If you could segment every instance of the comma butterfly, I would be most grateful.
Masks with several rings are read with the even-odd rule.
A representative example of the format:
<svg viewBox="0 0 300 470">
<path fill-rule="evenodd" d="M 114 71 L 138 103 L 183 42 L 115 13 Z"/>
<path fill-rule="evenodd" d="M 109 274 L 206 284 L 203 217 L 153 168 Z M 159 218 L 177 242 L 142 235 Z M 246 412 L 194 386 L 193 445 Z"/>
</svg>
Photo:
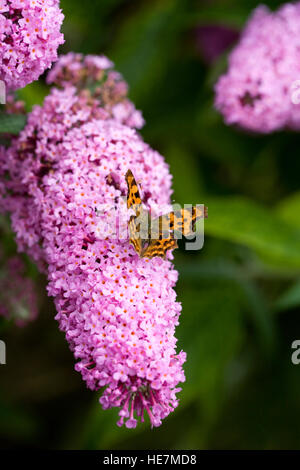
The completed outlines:
<svg viewBox="0 0 300 470">
<path fill-rule="evenodd" d="M 141 258 L 152 258 L 157 256 L 165 259 L 167 250 L 172 250 L 178 247 L 175 232 L 180 233 L 187 237 L 194 233 L 195 224 L 198 219 L 207 217 L 207 209 L 205 206 L 204 211 L 200 207 L 192 206 L 187 209 L 182 209 L 168 213 L 157 218 L 151 218 L 150 212 L 144 209 L 142 203 L 138 186 L 131 170 L 128 170 L 126 174 L 126 180 L 128 188 L 127 201 L 127 208 L 133 210 L 135 214 L 130 217 L 129 224 L 129 232 L 130 242 L 133 246 Z"/>
</svg>

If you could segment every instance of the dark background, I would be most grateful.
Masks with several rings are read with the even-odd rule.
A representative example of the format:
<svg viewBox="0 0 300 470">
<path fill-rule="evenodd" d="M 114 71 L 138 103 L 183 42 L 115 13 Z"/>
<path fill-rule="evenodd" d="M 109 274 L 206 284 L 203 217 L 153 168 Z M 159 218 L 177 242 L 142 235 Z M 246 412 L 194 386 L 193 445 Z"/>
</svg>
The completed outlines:
<svg viewBox="0 0 300 470">
<path fill-rule="evenodd" d="M 165 156 L 174 177 L 174 199 L 180 203 L 205 203 L 209 209 L 209 218 L 205 224 L 205 246 L 201 252 L 176 251 L 175 264 L 181 275 L 176 289 L 184 310 L 177 330 L 178 348 L 187 351 L 186 382 L 180 395 L 180 405 L 163 423 L 159 429 L 150 430 L 148 425 L 139 425 L 134 431 L 116 427 L 117 410 L 102 411 L 98 402 L 99 394 L 87 390 L 79 374 L 74 371 L 74 359 L 54 319 L 55 311 L 52 301 L 45 295 L 45 280 L 30 266 L 39 294 L 39 318 L 22 329 L 4 321 L 0 326 L 0 337 L 7 343 L 7 366 L 0 366 L 0 448 L 155 449 L 217 449 L 273 449 L 300 448 L 300 367 L 291 363 L 291 342 L 300 337 L 300 199 L 299 184 L 300 162 L 299 153 L 300 139 L 297 133 L 278 132 L 267 136 L 258 136 L 227 127 L 213 106 L 213 85 L 221 72 L 226 69 L 226 50 L 213 61 L 203 42 L 203 26 L 226 26 L 237 37 L 251 11 L 259 2 L 248 0 L 191 1 L 185 0 L 87 0 L 62 0 L 61 5 L 66 18 L 63 27 L 66 44 L 59 50 L 108 55 L 130 85 L 130 98 L 143 113 L 147 123 L 141 133 L 147 142 Z M 23 89 L 21 94 L 29 106 L 41 102 L 48 88 L 41 80 Z M 275 9 L 284 2 L 266 1 L 267 5 Z M 7 236 L 4 241 L 4 249 L 13 250 Z"/>
</svg>

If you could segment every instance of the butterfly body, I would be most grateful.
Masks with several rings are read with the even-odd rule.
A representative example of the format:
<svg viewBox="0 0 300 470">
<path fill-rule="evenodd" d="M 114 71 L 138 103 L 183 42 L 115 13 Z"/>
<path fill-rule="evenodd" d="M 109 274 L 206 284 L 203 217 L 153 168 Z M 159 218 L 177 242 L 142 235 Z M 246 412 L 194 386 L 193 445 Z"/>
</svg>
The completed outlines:
<svg viewBox="0 0 300 470">
<path fill-rule="evenodd" d="M 181 235 L 187 236 L 191 235 L 194 231 L 196 221 L 200 218 L 207 217 L 207 209 L 203 211 L 197 207 L 192 206 L 188 209 L 182 209 L 154 218 L 151 217 L 150 212 L 144 209 L 140 195 L 139 189 L 131 170 L 127 170 L 126 179 L 128 189 L 127 200 L 127 208 L 133 210 L 134 215 L 131 215 L 129 222 L 129 232 L 130 242 L 133 246 L 141 258 L 149 258 L 158 257 L 165 258 L 168 250 L 172 250 L 178 247 L 176 236 L 181 239 Z"/>
</svg>

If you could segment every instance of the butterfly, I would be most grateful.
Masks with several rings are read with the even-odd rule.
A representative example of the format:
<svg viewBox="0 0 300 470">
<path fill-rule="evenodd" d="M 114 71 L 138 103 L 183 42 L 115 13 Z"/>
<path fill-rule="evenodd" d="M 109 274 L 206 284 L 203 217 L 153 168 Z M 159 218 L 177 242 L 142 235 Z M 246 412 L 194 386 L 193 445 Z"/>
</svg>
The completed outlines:
<svg viewBox="0 0 300 470">
<path fill-rule="evenodd" d="M 127 198 L 127 208 L 133 210 L 134 215 L 131 215 L 128 226 L 130 242 L 133 246 L 141 258 L 147 258 L 160 257 L 165 259 L 167 251 L 178 248 L 177 240 L 174 233 L 182 234 L 187 237 L 191 235 L 194 231 L 196 221 L 201 218 L 207 217 L 207 209 L 205 206 L 204 211 L 199 207 L 192 206 L 187 209 L 181 209 L 155 218 L 151 218 L 150 212 L 144 209 L 141 198 L 138 185 L 130 168 L 125 175 L 128 189 Z"/>
</svg>

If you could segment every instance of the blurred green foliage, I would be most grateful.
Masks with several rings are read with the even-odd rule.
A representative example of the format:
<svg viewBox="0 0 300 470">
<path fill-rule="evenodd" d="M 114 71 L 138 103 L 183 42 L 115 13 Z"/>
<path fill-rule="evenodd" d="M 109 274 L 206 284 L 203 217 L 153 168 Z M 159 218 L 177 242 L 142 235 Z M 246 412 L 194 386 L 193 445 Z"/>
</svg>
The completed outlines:
<svg viewBox="0 0 300 470">
<path fill-rule="evenodd" d="M 205 63 L 197 46 L 195 28 L 200 25 L 224 25 L 240 29 L 252 10 L 259 2 L 252 0 L 107 0 L 96 1 L 60 0 L 65 14 L 64 30 L 66 42 L 60 52 L 104 53 L 112 59 L 130 85 L 130 97 L 143 112 L 147 124 L 141 132 L 146 141 L 165 156 L 174 177 L 174 201 L 181 203 L 205 203 L 209 209 L 209 217 L 205 224 L 205 246 L 201 252 L 175 252 L 175 263 L 181 275 L 176 290 L 184 308 L 177 331 L 178 348 L 187 351 L 186 382 L 180 395 L 180 405 L 159 429 L 150 430 L 148 422 L 134 430 L 120 429 L 115 425 L 117 410 L 102 411 L 97 401 L 99 394 L 88 391 L 73 367 L 74 360 L 54 319 L 54 306 L 45 293 L 45 280 L 40 278 L 37 284 L 43 299 L 39 320 L 23 329 L 5 327 L 0 333 L 8 346 L 8 365 L 1 366 L 0 429 L 2 447 L 102 449 L 259 448 L 278 449 L 299 447 L 300 419 L 300 367 L 291 364 L 291 342 L 300 337 L 300 207 L 298 146 L 300 142 L 298 134 L 280 132 L 267 136 L 254 136 L 226 126 L 213 108 L 213 84 L 226 65 L 226 54 L 210 66 Z M 29 107 L 42 101 L 48 89 L 41 80 L 19 92 Z M 284 2 L 265 1 L 274 9 Z"/>
</svg>

